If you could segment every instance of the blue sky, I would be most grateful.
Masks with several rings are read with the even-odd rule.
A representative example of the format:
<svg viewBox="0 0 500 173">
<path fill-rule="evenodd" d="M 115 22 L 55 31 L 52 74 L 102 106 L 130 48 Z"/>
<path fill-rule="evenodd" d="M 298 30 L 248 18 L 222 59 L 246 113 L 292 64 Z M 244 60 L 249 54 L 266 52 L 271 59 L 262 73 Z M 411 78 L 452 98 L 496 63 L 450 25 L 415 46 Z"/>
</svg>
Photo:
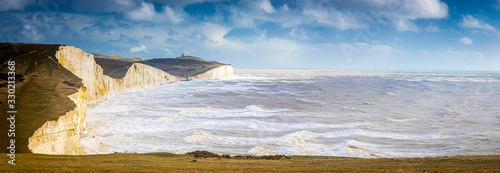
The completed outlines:
<svg viewBox="0 0 500 173">
<path fill-rule="evenodd" d="M 477 1 L 455 0 L 309 0 L 243 0 L 239 1 L 209 0 L 59 0 L 0 0 L 0 42 L 50 43 L 75 45 L 87 52 L 128 57 L 140 57 L 146 59 L 162 57 L 177 57 L 183 53 L 211 60 L 232 64 L 237 68 L 294 68 L 317 69 L 367 69 L 390 70 L 408 69 L 423 70 L 489 70 L 500 71 L 500 0 L 483 0 Z"/>
</svg>

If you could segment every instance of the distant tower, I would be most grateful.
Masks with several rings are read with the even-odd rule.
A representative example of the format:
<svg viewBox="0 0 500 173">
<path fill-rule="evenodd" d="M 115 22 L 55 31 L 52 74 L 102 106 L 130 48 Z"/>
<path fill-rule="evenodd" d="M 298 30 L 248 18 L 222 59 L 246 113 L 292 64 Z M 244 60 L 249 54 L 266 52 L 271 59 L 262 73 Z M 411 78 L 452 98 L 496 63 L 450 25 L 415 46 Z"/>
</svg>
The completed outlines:
<svg viewBox="0 0 500 173">
<path fill-rule="evenodd" d="M 185 56 L 184 53 L 180 56 L 183 57 Z"/>
</svg>

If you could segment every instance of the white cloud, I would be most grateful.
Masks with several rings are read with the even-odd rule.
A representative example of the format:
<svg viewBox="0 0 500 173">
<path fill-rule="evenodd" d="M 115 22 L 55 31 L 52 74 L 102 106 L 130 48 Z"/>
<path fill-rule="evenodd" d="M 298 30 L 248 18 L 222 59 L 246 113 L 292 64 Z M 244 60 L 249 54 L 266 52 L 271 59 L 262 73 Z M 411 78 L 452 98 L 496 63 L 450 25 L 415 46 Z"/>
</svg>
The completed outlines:
<svg viewBox="0 0 500 173">
<path fill-rule="evenodd" d="M 500 11 L 500 0 L 497 0 L 496 3 L 495 2 L 492 6 L 497 10 Z"/>
<path fill-rule="evenodd" d="M 161 12 L 156 12 L 154 5 L 155 4 L 144 2 L 143 1 L 141 5 L 138 9 L 128 12 L 126 15 L 129 19 L 134 20 L 144 21 L 159 22 L 172 22 L 177 24 L 183 22 L 185 18 L 189 17 L 188 16 L 182 9 L 182 8 L 177 7 L 179 8 L 174 9 L 170 6 L 164 6 Z"/>
<path fill-rule="evenodd" d="M 320 67 L 324 68 L 341 67 L 346 64 L 337 65 L 342 58 L 342 52 L 338 43 L 331 47 L 321 46 L 314 41 L 300 41 L 318 37 L 315 33 L 307 30 L 312 27 L 326 27 L 330 29 L 353 29 L 362 28 L 378 20 L 385 20 L 384 25 L 393 26 L 399 31 L 422 31 L 433 32 L 440 31 L 438 25 L 426 25 L 416 26 L 421 23 L 416 20 L 426 18 L 437 19 L 448 14 L 432 12 L 428 15 L 406 12 L 404 5 L 391 12 L 387 19 L 373 14 L 383 14 L 383 7 L 372 11 L 363 9 L 351 10 L 356 7 L 346 9 L 337 4 L 341 1 L 324 1 L 306 2 L 311 6 L 287 5 L 272 7 L 269 1 L 254 1 L 258 2 L 264 2 L 264 5 L 243 7 L 239 4 L 234 6 L 228 5 L 220 8 L 230 7 L 234 9 L 234 14 L 241 14 L 239 18 L 233 18 L 246 24 L 250 27 L 266 22 L 273 22 L 287 28 L 280 30 L 285 32 L 284 38 L 268 37 L 262 27 L 258 27 L 250 32 L 263 33 L 259 36 L 243 36 L 238 32 L 227 36 L 234 29 L 243 25 L 234 26 L 229 23 L 207 20 L 199 22 L 185 22 L 180 25 L 176 25 L 171 23 L 180 23 L 187 20 L 184 15 L 184 11 L 174 6 L 165 6 L 160 10 L 146 0 L 146 2 L 141 2 L 136 9 L 122 14 L 132 20 L 151 21 L 168 21 L 155 23 L 155 27 L 148 26 L 146 22 L 136 22 L 125 20 L 116 21 L 114 15 L 105 16 L 99 18 L 102 22 L 114 26 L 105 34 L 96 34 L 93 40 L 116 40 L 121 33 L 136 41 L 115 46 L 120 48 L 112 51 L 123 51 L 118 53 L 107 53 L 105 54 L 131 55 L 146 58 L 165 56 L 177 56 L 185 52 L 189 54 L 222 62 L 243 64 L 247 67 L 285 67 L 300 66 L 304 63 L 311 63 L 310 67 Z M 403 48 L 395 44 L 383 45 L 386 41 L 369 40 L 364 43 L 345 43 L 360 52 L 351 56 L 353 64 L 357 63 L 366 64 L 366 67 L 379 67 L 370 63 L 381 60 L 379 64 L 390 64 L 390 61 L 383 62 L 384 58 L 400 58 L 408 52 L 402 52 Z M 79 17 L 72 18 L 73 14 L 67 14 L 73 21 L 71 27 L 78 32 L 83 32 L 82 28 L 96 23 L 92 21 L 83 20 Z M 455 54 L 467 57 L 483 57 L 481 52 L 448 52 L 444 57 L 450 57 Z M 351 0 L 360 6 L 363 2 L 381 3 L 384 7 L 390 0 L 371 1 Z M 473 45 L 473 40 L 467 36 L 459 40 L 458 44 Z M 343 35 L 337 40 L 348 40 L 351 34 Z M 435 52 L 422 50 L 420 52 L 434 56 Z M 189 42 L 184 40 L 191 35 L 196 40 Z M 320 61 L 308 60 L 312 57 L 324 57 L 315 59 Z M 404 1 L 400 3 L 422 3 L 427 2 L 408 2 Z M 145 37 L 145 35 L 154 35 L 154 37 Z M 124 1 L 125 6 L 130 1 Z M 121 24 L 129 26 L 122 28 Z M 311 62 L 320 62 L 315 65 Z M 370 7 L 376 5 L 364 5 Z M 325 37 L 325 40 L 333 37 Z M 331 59 L 332 64 L 328 64 Z"/>
<path fill-rule="evenodd" d="M 281 8 L 285 11 L 291 10 L 290 9 L 287 4 L 284 4 Z"/>
<path fill-rule="evenodd" d="M 370 45 L 370 51 L 377 52 L 381 52 L 387 54 L 391 54 L 397 51 L 396 49 L 390 46 L 386 45 Z"/>
<path fill-rule="evenodd" d="M 145 46 L 141 44 L 142 45 L 135 47 L 133 47 L 129 50 L 133 53 L 138 52 L 145 52 L 146 50 L 146 46 Z"/>
<path fill-rule="evenodd" d="M 464 37 L 458 40 L 460 41 L 460 42 L 465 45 L 472 45 L 473 44 L 473 40 L 468 37 Z"/>
<path fill-rule="evenodd" d="M 231 28 L 225 27 L 217 24 L 209 23 L 205 23 L 202 27 L 201 33 L 205 35 L 208 40 L 214 43 L 221 43 L 225 42 L 224 36 L 231 31 Z"/>
<path fill-rule="evenodd" d="M 393 23 L 397 31 L 408 31 L 419 32 L 419 27 L 410 20 L 402 19 L 395 19 L 394 18 Z"/>
<path fill-rule="evenodd" d="M 6 11 L 17 10 L 24 11 L 25 9 L 28 5 L 33 5 L 35 4 L 35 0 L 0 0 L 0 4 L 1 4 L 0 8 L 0 12 Z"/>
<path fill-rule="evenodd" d="M 224 1 L 226 0 L 150 0 L 148 1 L 154 2 L 166 4 L 173 5 L 178 5 L 183 6 L 193 4 L 198 4 L 206 2 L 211 2 Z"/>
<path fill-rule="evenodd" d="M 178 23 L 182 22 L 187 15 L 184 15 L 184 11 L 178 10 L 179 11 L 175 11 L 169 6 L 165 6 L 163 12 L 164 13 L 160 15 L 160 18 L 167 18 L 174 23 Z"/>
<path fill-rule="evenodd" d="M 445 3 L 438 0 L 419 0 L 417 1 L 400 1 L 401 4 L 396 9 L 397 12 L 392 14 L 393 19 L 392 19 L 395 26 L 398 31 L 410 31 L 417 32 L 420 30 L 418 26 L 411 21 L 421 19 L 440 19 L 444 18 L 448 16 L 448 7 Z M 435 29 L 434 27 L 430 29 Z"/>
<path fill-rule="evenodd" d="M 302 11 L 305 16 L 304 20 L 308 20 L 312 19 L 315 22 L 321 25 L 332 27 L 342 30 L 351 29 L 358 29 L 365 28 L 366 26 L 365 22 L 361 21 L 364 17 L 361 15 L 352 14 L 347 11 L 341 11 L 337 10 L 334 6 L 325 2 L 317 1 L 302 1 L 301 3 L 302 7 Z"/>
<path fill-rule="evenodd" d="M 448 17 L 448 7 L 445 3 L 438 0 L 424 0 L 412 1 L 390 0 L 350 0 L 348 1 L 336 1 L 331 4 L 340 8 L 338 9 L 347 9 L 353 11 L 368 12 L 378 17 L 382 17 L 384 16 L 394 18 L 399 18 L 415 20 L 418 19 L 440 19 Z"/>
<path fill-rule="evenodd" d="M 480 52 L 474 51 L 470 52 L 462 51 L 447 51 L 444 53 L 450 54 L 455 56 L 449 56 L 452 57 L 468 57 L 473 58 L 482 59 L 484 58 L 484 54 Z"/>
<path fill-rule="evenodd" d="M 111 12 L 124 12 L 136 9 L 140 4 L 140 1 L 136 0 L 72 0 L 71 3 L 73 7 L 76 11 L 93 12 L 98 12 L 98 13 L 102 12 L 106 13 Z"/>
<path fill-rule="evenodd" d="M 437 26 L 430 24 L 432 25 L 429 25 L 426 27 L 425 28 L 426 31 L 429 32 L 439 32 L 440 30 L 441 29 Z"/>
<path fill-rule="evenodd" d="M 136 20 L 148 20 L 152 19 L 155 15 L 155 8 L 153 4 L 151 3 L 149 3 L 143 2 L 139 8 L 135 10 L 130 12 L 127 14 L 131 19 Z"/>
<path fill-rule="evenodd" d="M 300 40 L 309 40 L 312 38 L 309 36 L 311 33 L 301 28 L 299 29 L 293 28 L 289 33 L 290 36 L 296 38 Z"/>
<path fill-rule="evenodd" d="M 380 23 L 392 23 L 398 31 L 411 31 L 418 32 L 420 29 L 413 21 L 420 19 L 440 19 L 448 17 L 448 6 L 439 0 L 425 0 L 411 1 L 389 0 L 351 0 L 349 1 L 336 1 L 334 5 L 337 5 L 341 9 L 346 9 L 354 12 L 358 12 L 364 14 L 370 14 L 372 20 L 378 21 Z"/>
<path fill-rule="evenodd" d="M 450 60 L 449 64 L 450 62 L 451 64 L 455 63 L 466 62 L 468 63 L 462 65 L 466 66 L 470 66 L 472 64 L 466 64 L 469 63 L 474 63 L 478 61 L 476 60 L 480 60 L 480 61 L 484 60 L 484 54 L 480 52 L 474 51 L 458 51 L 454 50 L 436 51 L 432 51 L 420 50 L 420 53 L 424 54 L 428 54 L 426 56 L 435 58 L 446 59 Z M 461 60 L 462 61 L 457 61 L 457 60 Z"/>
<path fill-rule="evenodd" d="M 314 23 L 314 19 L 313 21 L 312 18 L 308 17 L 305 16 L 301 10 L 302 9 L 290 9 L 287 4 L 282 5 L 284 6 L 279 7 L 273 15 L 269 17 L 269 21 L 279 23 L 282 27 L 291 28 L 297 27 L 304 24 L 309 24 Z"/>
<path fill-rule="evenodd" d="M 229 18 L 235 27 L 253 28 L 261 22 L 272 22 L 280 24 L 282 27 L 293 28 L 303 25 L 310 25 L 323 26 L 340 29 L 340 30 L 366 28 L 366 18 L 361 15 L 350 14 L 350 12 L 336 9 L 335 6 L 330 5 L 327 1 L 298 1 L 296 6 L 298 7 L 291 10 L 286 3 L 280 7 L 274 9 L 268 0 L 262 1 L 243 1 L 240 4 L 227 7 L 230 14 Z"/>
<path fill-rule="evenodd" d="M 245 0 L 247 1 L 242 1 L 237 5 L 232 5 L 228 6 L 226 10 L 228 11 L 230 15 L 229 18 L 234 26 L 237 27 L 248 28 L 252 28 L 256 27 L 256 23 L 260 21 L 269 21 L 273 22 L 280 23 L 281 17 L 285 15 L 284 12 L 279 11 L 284 11 L 283 8 L 275 9 L 269 0 L 261 0 L 257 1 L 251 0 Z M 295 10 L 293 15 L 290 11 L 286 13 L 289 16 L 296 16 Z M 280 12 L 278 14 L 275 12 Z"/>
<path fill-rule="evenodd" d="M 261 0 L 256 2 L 257 7 L 262 9 L 266 12 L 268 13 L 272 13 L 276 11 L 275 10 L 270 1 L 271 0 Z"/>
<path fill-rule="evenodd" d="M 139 7 L 141 7 L 144 2 L 150 4 L 153 2 L 167 6 L 184 7 L 191 4 L 197 4 L 205 2 L 210 2 L 223 1 L 225 0 L 74 0 L 70 2 L 72 3 L 73 7 L 76 11 L 93 12 L 101 13 L 102 12 L 106 13 L 111 12 L 127 12 L 135 10 Z M 32 0 L 30 1 L 36 1 Z"/>
<path fill-rule="evenodd" d="M 292 28 L 296 28 L 303 25 L 324 26 L 341 30 L 356 29 L 365 29 L 370 23 L 377 22 L 385 24 L 393 24 L 398 31 L 412 31 L 417 32 L 421 30 L 415 23 L 415 20 L 422 19 L 440 19 L 448 17 L 448 7 L 445 3 L 438 0 L 401 1 L 397 0 L 361 0 L 339 1 L 329 1 L 325 0 L 321 1 L 297 0 L 295 5 L 297 8 L 290 9 L 287 3 L 279 7 L 274 8 L 269 0 L 260 0 L 256 1 L 243 1 L 237 5 L 230 5 L 227 7 L 230 14 L 230 18 L 235 27 L 253 28 L 261 21 L 278 23 L 283 27 Z"/>
<path fill-rule="evenodd" d="M 462 15 L 462 20 L 459 24 L 462 28 L 481 29 L 488 31 L 496 31 L 496 28 L 485 22 L 472 16 L 473 15 L 467 14 L 469 15 Z"/>
<path fill-rule="evenodd" d="M 439 19 L 444 18 L 448 16 L 448 7 L 445 3 L 440 1 L 441 0 L 419 0 L 415 1 L 400 1 L 401 4 L 399 9 L 400 15 L 404 18 L 413 19 Z"/>
</svg>

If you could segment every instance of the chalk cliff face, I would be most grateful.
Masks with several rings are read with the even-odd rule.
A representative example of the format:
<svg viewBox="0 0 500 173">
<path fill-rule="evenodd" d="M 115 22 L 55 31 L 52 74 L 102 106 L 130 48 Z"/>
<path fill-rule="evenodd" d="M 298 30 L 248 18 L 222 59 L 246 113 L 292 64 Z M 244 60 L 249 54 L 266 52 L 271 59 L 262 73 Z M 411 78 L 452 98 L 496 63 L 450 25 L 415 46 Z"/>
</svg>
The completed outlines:
<svg viewBox="0 0 500 173">
<path fill-rule="evenodd" d="M 33 135 L 29 139 L 29 148 L 33 153 L 50 154 L 79 155 L 83 153 L 80 144 L 80 133 L 86 126 L 86 115 L 87 109 L 86 88 L 82 87 L 75 93 L 68 96 L 76 105 L 74 109 L 59 117 L 58 121 L 48 121 L 35 131 Z"/>
<path fill-rule="evenodd" d="M 229 79 L 233 78 L 234 72 L 234 67 L 230 65 L 224 65 L 217 67 L 210 70 L 201 74 L 194 76 L 190 77 L 190 79 L 206 80 L 217 79 Z"/>
<path fill-rule="evenodd" d="M 105 99 L 109 95 L 129 90 L 137 89 L 142 87 L 163 84 L 176 81 L 177 77 L 171 75 L 163 71 L 144 64 L 135 63 L 131 65 L 126 74 L 122 79 L 118 79 L 112 78 L 103 74 L 103 69 L 95 63 L 93 55 L 72 46 L 61 46 L 55 56 L 61 65 L 82 79 L 83 86 L 75 93 L 68 96 L 76 105 L 74 109 L 59 117 L 58 121 L 48 121 L 41 127 L 34 132 L 34 135 L 29 138 L 29 148 L 33 153 L 54 154 L 77 155 L 82 154 L 82 150 L 80 144 L 80 132 L 86 128 L 86 120 L 87 104 L 93 104 Z"/>
<path fill-rule="evenodd" d="M 87 89 L 87 104 L 91 105 L 105 99 L 109 95 L 125 91 L 141 88 L 147 86 L 157 85 L 172 82 L 177 80 L 177 77 L 171 75 L 163 71 L 147 65 L 138 63 L 133 63 L 125 75 L 122 79 L 115 79 L 103 74 L 103 70 L 99 65 L 95 63 L 94 56 L 79 49 L 72 46 L 61 46 L 59 51 L 56 53 L 56 57 L 61 65 L 72 72 L 77 76 L 81 78 L 84 85 Z"/>
<path fill-rule="evenodd" d="M 35 131 L 33 135 L 29 139 L 29 148 L 33 153 L 52 154 L 77 155 L 83 154 L 80 143 L 80 132 L 86 128 L 87 105 L 91 105 L 103 100 L 109 95 L 130 90 L 138 89 L 143 87 L 168 83 L 176 81 L 184 78 L 179 78 L 154 67 L 140 63 L 135 63 L 131 64 L 123 78 L 119 79 L 113 78 L 103 74 L 103 69 L 95 62 L 93 54 L 89 54 L 78 48 L 71 46 L 60 46 L 55 56 L 60 65 L 71 72 L 82 80 L 83 86 L 76 92 L 68 96 L 75 104 L 75 108 L 64 115 L 60 116 L 58 120 L 48 121 Z M 199 80 L 212 79 L 228 79 L 233 77 L 233 67 L 229 65 L 223 65 L 190 78 Z"/>
</svg>

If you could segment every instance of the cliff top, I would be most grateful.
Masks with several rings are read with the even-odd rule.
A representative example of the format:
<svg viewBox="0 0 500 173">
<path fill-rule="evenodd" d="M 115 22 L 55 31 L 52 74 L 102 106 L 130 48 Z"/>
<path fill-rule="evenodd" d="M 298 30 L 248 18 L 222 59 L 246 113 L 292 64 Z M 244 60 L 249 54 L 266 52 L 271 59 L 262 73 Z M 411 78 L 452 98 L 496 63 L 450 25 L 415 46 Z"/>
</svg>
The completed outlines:
<svg viewBox="0 0 500 173">
<path fill-rule="evenodd" d="M 94 57 L 96 58 L 105 59 L 109 59 L 120 60 L 132 62 L 135 61 L 143 61 L 143 59 L 138 57 L 123 58 L 122 56 L 114 55 L 107 55 L 97 54 L 93 53 Z"/>
<path fill-rule="evenodd" d="M 148 65 L 162 70 L 172 75 L 178 76 L 183 78 L 187 76 L 194 76 L 203 73 L 212 69 L 226 64 L 219 63 L 214 61 L 208 61 L 198 57 L 190 56 L 186 56 L 175 58 L 156 58 L 148 60 L 138 60 L 141 58 L 133 57 L 133 59 L 139 61 L 132 61 L 132 58 L 128 59 L 122 58 L 116 58 L 119 56 L 108 56 L 104 55 L 94 54 L 96 63 L 100 65 L 104 69 L 104 74 L 114 78 L 120 79 L 124 77 L 129 67 L 134 63 L 140 63 Z"/>
<path fill-rule="evenodd" d="M 96 57 L 94 58 L 97 64 L 103 68 L 103 73 L 113 78 L 119 79 L 123 78 L 126 74 L 129 68 L 133 63 L 134 62 L 118 59 L 112 59 L 98 58 Z"/>
<path fill-rule="evenodd" d="M 168 73 L 179 77 L 192 76 L 198 75 L 217 67 L 222 66 L 228 64 L 224 64 L 213 61 L 208 61 L 198 57 L 190 56 L 182 56 L 184 57 L 170 58 L 156 58 L 137 62 L 141 63 L 146 64 L 162 70 Z"/>
</svg>

